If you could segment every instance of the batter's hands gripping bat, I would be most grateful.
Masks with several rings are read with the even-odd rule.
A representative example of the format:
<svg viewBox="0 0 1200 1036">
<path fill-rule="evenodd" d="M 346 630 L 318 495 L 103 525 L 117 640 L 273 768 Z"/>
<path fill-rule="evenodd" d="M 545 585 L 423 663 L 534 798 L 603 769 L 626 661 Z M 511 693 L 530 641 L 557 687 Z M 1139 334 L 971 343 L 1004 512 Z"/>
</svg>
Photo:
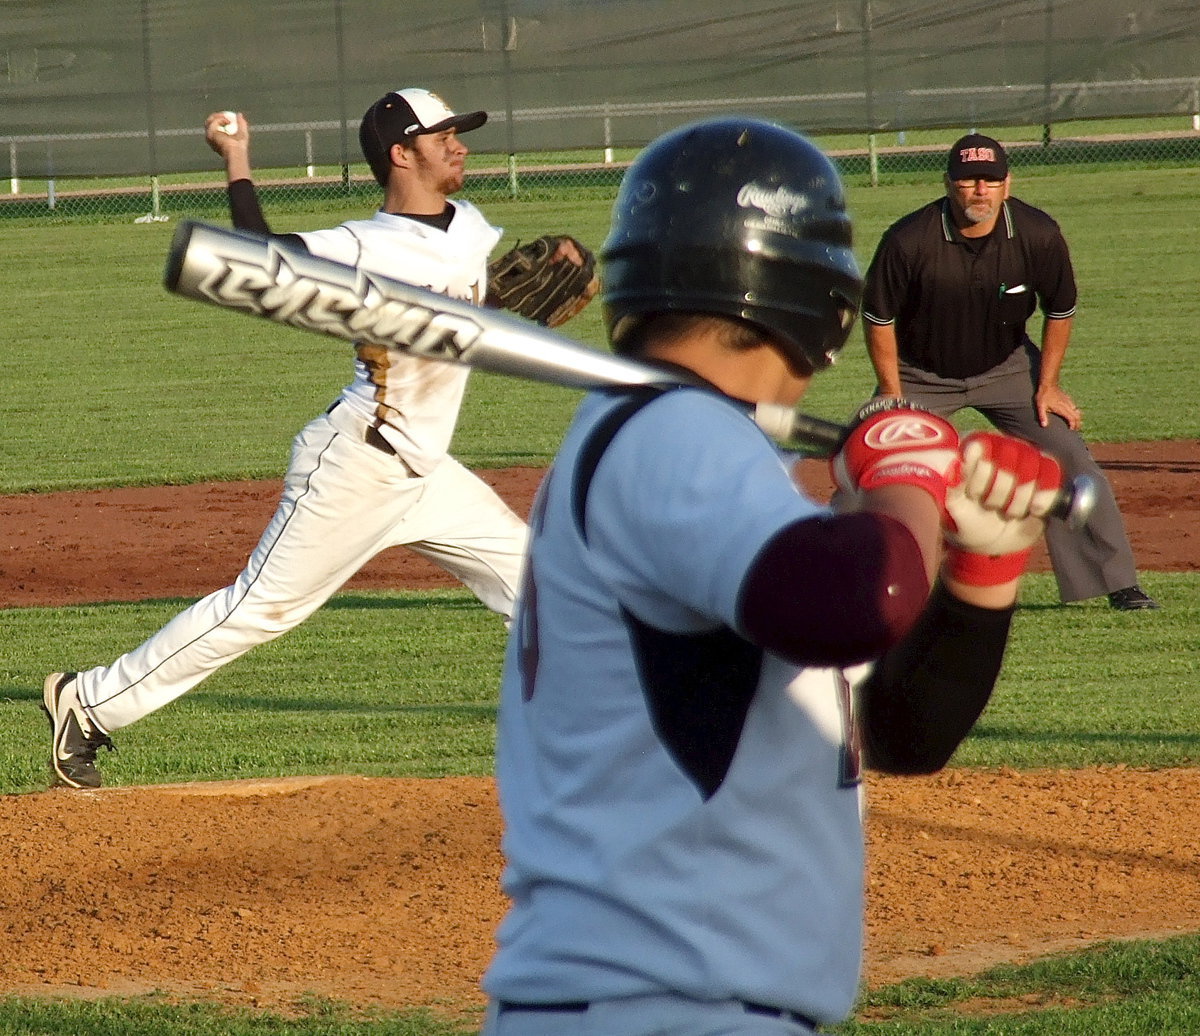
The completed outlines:
<svg viewBox="0 0 1200 1036">
<path fill-rule="evenodd" d="M 177 294 L 318 333 L 395 348 L 426 359 L 458 363 L 499 374 L 583 389 L 646 385 L 676 386 L 688 382 L 680 373 L 586 347 L 538 325 L 500 311 L 483 308 L 365 270 L 302 252 L 263 235 L 186 221 L 178 226 L 169 253 L 164 276 L 165 287 Z M 774 404 L 758 404 L 752 413 L 758 425 L 783 444 L 816 457 L 830 457 L 839 450 L 848 429 L 841 425 Z M 1096 498 L 1091 479 L 1081 478 L 1062 491 L 1049 513 L 1077 527 L 1084 525 Z"/>
</svg>

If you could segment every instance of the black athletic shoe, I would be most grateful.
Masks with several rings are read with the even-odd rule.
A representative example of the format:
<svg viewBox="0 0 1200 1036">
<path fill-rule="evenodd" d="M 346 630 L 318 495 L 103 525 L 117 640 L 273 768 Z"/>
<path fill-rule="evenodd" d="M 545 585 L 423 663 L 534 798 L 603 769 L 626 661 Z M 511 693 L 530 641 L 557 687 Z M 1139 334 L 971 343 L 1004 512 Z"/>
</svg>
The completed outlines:
<svg viewBox="0 0 1200 1036">
<path fill-rule="evenodd" d="M 1137 585 L 1135 585 L 1107 594 L 1110 606 L 1115 609 L 1124 611 L 1133 610 L 1160 609 L 1160 605 Z"/>
<path fill-rule="evenodd" d="M 43 707 L 50 721 L 52 736 L 51 766 L 59 782 L 73 788 L 98 788 L 101 784 L 101 776 L 95 765 L 98 748 L 104 747 L 111 751 L 116 749 L 109 737 L 94 726 L 80 706 L 75 685 L 75 673 L 51 673 L 44 682 Z"/>
</svg>

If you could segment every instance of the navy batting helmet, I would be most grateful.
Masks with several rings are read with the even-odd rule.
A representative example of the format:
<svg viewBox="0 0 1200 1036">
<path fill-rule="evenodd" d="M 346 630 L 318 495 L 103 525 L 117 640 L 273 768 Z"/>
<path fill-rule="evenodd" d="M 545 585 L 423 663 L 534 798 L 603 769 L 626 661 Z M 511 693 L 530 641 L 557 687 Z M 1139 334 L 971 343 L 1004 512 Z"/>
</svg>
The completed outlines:
<svg viewBox="0 0 1200 1036">
<path fill-rule="evenodd" d="M 832 162 L 805 136 L 773 124 L 750 118 L 717 118 L 682 127 L 658 138 L 637 157 L 624 177 L 615 205 L 610 233 L 602 248 L 605 272 L 602 298 L 610 340 L 618 353 L 632 322 L 625 319 L 665 311 L 709 313 L 744 319 L 766 330 L 801 370 L 819 370 L 831 364 L 844 344 L 859 307 L 862 279 L 851 248 L 851 226 L 840 177 Z"/>
</svg>

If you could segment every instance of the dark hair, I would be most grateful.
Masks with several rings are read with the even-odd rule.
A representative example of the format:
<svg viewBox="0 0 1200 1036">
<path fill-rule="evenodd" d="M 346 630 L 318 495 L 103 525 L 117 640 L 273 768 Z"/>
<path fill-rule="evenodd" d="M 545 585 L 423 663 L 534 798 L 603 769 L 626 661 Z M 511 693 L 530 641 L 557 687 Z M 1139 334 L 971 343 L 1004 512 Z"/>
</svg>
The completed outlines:
<svg viewBox="0 0 1200 1036">
<path fill-rule="evenodd" d="M 711 331 L 717 335 L 723 345 L 732 351 L 748 351 L 760 346 L 765 342 L 777 342 L 776 338 L 770 330 L 748 321 L 715 313 L 664 311 L 637 315 L 629 318 L 630 323 L 621 331 L 622 351 L 628 355 L 639 355 L 657 343 L 670 343 L 698 333 Z"/>
</svg>

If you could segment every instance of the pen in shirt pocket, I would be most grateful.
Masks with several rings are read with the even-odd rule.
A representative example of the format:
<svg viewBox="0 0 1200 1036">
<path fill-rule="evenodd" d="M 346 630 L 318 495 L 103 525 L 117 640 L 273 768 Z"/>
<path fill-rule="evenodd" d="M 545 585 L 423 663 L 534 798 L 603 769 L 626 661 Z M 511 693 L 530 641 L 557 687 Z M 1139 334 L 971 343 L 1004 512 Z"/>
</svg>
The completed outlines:
<svg viewBox="0 0 1200 1036">
<path fill-rule="evenodd" d="M 1000 296 L 1023 294 L 1027 289 L 1026 285 L 1020 284 L 1010 287 L 1003 282 L 1000 286 Z"/>
</svg>

